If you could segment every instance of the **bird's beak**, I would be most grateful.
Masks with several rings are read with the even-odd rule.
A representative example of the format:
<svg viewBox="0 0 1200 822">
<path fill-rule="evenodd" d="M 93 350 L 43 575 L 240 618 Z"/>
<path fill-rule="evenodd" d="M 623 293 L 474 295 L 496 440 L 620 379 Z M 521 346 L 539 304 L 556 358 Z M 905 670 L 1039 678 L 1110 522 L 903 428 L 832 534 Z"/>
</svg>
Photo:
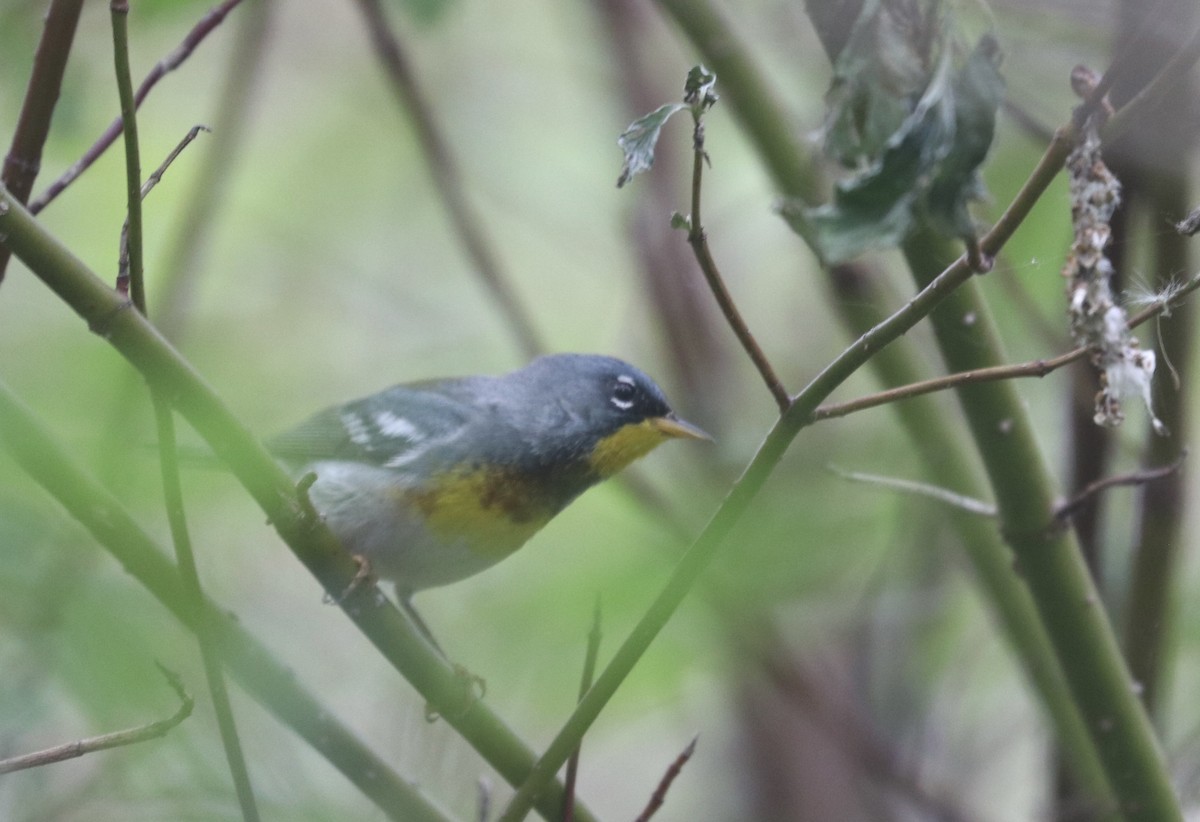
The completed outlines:
<svg viewBox="0 0 1200 822">
<path fill-rule="evenodd" d="M 698 427 L 677 417 L 674 413 L 663 416 L 653 418 L 649 420 L 653 428 L 668 437 L 681 438 L 688 438 L 712 442 L 714 438 Z"/>
</svg>

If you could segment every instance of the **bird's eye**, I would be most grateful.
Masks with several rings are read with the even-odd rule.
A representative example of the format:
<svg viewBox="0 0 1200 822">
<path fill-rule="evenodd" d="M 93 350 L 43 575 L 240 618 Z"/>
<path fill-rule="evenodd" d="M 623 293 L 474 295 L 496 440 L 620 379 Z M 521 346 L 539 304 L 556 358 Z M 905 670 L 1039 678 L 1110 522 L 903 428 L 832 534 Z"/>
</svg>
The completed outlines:
<svg viewBox="0 0 1200 822">
<path fill-rule="evenodd" d="M 637 394 L 637 389 L 631 378 L 623 375 L 618 377 L 613 389 L 611 400 L 614 406 L 622 410 L 627 410 L 633 407 Z"/>
</svg>

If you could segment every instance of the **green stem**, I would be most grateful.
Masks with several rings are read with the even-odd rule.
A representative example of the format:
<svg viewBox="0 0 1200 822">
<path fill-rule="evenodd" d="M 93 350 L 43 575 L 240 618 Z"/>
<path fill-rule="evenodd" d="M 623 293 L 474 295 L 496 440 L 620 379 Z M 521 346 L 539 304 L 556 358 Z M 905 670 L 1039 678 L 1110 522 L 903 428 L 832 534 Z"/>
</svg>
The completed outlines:
<svg viewBox="0 0 1200 822">
<path fill-rule="evenodd" d="M 217 651 L 203 605 L 204 597 L 188 529 L 179 471 L 174 424 L 170 406 L 158 392 L 152 392 L 159 447 L 161 475 L 168 520 L 187 605 L 196 616 L 196 636 L 225 754 L 243 817 L 248 822 L 258 822 L 260 817 Z M 128 212 L 126 242 L 121 250 L 122 272 L 125 276 L 124 262 L 128 260 L 127 276 L 132 300 L 141 315 L 146 316 L 142 234 L 142 190 L 136 109 L 129 64 L 127 23 L 129 13 L 128 0 L 113 0 L 110 6 L 112 23 L 115 71 L 121 111 L 126 159 L 127 206 Z"/>
<path fill-rule="evenodd" d="M 975 383 L 959 387 L 958 394 L 994 491 L 1003 533 L 1012 548 L 1070 688 L 1124 814 L 1128 819 L 1166 822 L 1183 819 L 1156 738 L 1137 696 L 1096 590 L 1072 532 L 1054 526 L 1055 489 L 1024 406 L 1012 381 Z M 944 359 L 952 371 L 994 366 L 1005 361 L 989 312 L 975 284 L 969 283 L 950 296 L 930 317 Z M 916 281 L 921 285 L 956 259 L 957 250 L 951 242 L 925 229 L 905 242 L 903 250 Z"/>
</svg>

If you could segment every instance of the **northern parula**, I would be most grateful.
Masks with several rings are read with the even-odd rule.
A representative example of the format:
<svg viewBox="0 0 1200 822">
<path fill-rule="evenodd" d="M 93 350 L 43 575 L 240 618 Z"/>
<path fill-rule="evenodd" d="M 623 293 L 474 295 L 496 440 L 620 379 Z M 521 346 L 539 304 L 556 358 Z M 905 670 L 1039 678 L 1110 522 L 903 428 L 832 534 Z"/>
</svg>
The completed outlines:
<svg viewBox="0 0 1200 822">
<path fill-rule="evenodd" d="M 514 552 L 583 491 L 618 471 L 669 438 L 711 439 L 702 430 L 674 415 L 659 387 L 642 371 L 618 359 L 598 355 L 560 354 L 540 357 L 523 368 L 500 376 L 475 376 L 398 385 L 362 399 L 321 411 L 295 428 L 268 441 L 271 451 L 302 473 L 315 472 L 317 478 L 308 492 L 314 505 L 349 552 L 366 560 L 375 574 L 394 582 L 403 601 L 415 591 L 454 582 L 483 570 Z"/>
</svg>

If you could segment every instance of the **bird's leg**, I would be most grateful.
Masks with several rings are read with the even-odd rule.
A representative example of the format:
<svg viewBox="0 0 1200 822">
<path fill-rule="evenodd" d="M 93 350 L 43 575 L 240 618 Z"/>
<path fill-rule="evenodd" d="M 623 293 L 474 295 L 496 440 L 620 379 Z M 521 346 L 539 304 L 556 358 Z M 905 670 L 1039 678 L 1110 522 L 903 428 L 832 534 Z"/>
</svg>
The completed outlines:
<svg viewBox="0 0 1200 822">
<path fill-rule="evenodd" d="M 373 584 L 378 582 L 378 578 L 374 573 L 370 562 L 367 557 L 357 554 L 351 554 L 351 559 L 356 563 L 357 569 L 354 576 L 340 594 L 335 598 L 329 594 L 325 594 L 325 602 L 331 604 L 341 604 L 352 594 L 365 584 Z"/>
<path fill-rule="evenodd" d="M 471 672 L 463 666 L 450 660 L 432 634 L 429 628 L 411 601 L 412 593 L 405 593 L 397 590 L 397 598 L 402 609 L 418 632 L 442 658 L 453 668 L 456 678 L 463 683 L 467 695 L 460 709 L 463 714 L 486 695 L 486 681 L 482 677 Z M 428 722 L 435 722 L 443 713 L 431 703 L 426 702 L 425 717 Z"/>
<path fill-rule="evenodd" d="M 411 600 L 412 593 L 404 593 L 397 590 L 397 598 L 402 609 L 418 632 L 443 659 L 449 663 L 449 659 L 433 635 L 427 624 L 416 609 Z"/>
</svg>

